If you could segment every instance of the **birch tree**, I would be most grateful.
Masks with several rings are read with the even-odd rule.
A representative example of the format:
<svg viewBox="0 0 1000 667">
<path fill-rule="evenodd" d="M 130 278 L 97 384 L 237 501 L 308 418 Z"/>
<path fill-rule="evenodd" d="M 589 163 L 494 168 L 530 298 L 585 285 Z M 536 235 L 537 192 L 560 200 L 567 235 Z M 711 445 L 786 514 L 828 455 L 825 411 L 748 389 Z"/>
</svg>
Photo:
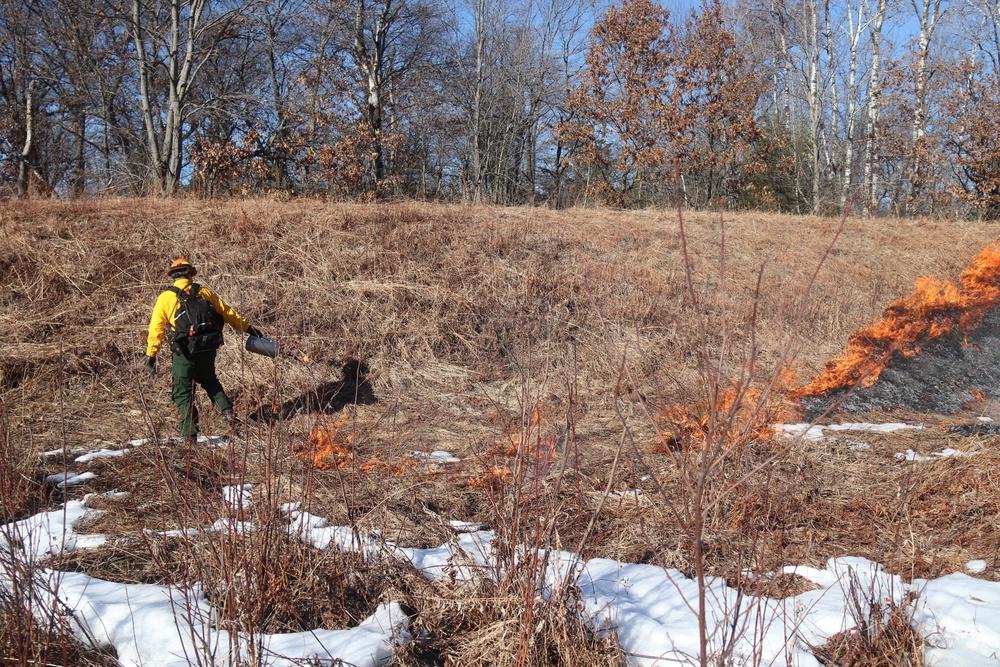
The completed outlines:
<svg viewBox="0 0 1000 667">
<path fill-rule="evenodd" d="M 370 169 L 373 190 L 378 191 L 387 177 L 387 152 L 393 123 L 387 123 L 386 113 L 390 110 L 396 88 L 402 86 L 405 78 L 413 69 L 420 66 L 428 54 L 428 50 L 436 41 L 436 17 L 430 6 L 413 0 L 381 0 L 374 2 L 355 0 L 353 33 L 353 55 L 362 83 L 362 108 L 367 142 L 370 152 Z"/>
<path fill-rule="evenodd" d="M 822 94 L 820 83 L 820 56 L 821 50 L 819 26 L 819 10 L 817 0 L 802 0 L 802 10 L 803 42 L 805 46 L 805 75 L 807 82 L 807 98 L 809 119 L 810 163 L 812 180 L 811 193 L 811 212 L 818 215 L 820 208 L 821 162 L 820 158 L 821 138 L 820 132 L 823 117 Z"/>
<path fill-rule="evenodd" d="M 919 33 L 917 39 L 914 78 L 914 102 L 911 132 L 911 160 L 909 168 L 909 198 L 915 205 L 921 199 L 926 183 L 926 154 L 927 148 L 925 144 L 928 116 L 928 87 L 931 74 L 930 55 L 933 38 L 942 12 L 942 0 L 910 0 L 919 25 Z"/>
<path fill-rule="evenodd" d="M 844 115 L 845 142 L 844 146 L 843 171 L 840 189 L 839 207 L 842 213 L 846 208 L 853 187 L 856 137 L 860 94 L 858 78 L 859 50 L 860 41 L 869 19 L 868 0 L 857 0 L 853 5 L 851 0 L 846 0 L 846 17 L 847 21 L 846 34 L 848 41 L 848 67 L 846 87 L 847 105 Z"/>
<path fill-rule="evenodd" d="M 882 32 L 889 8 L 889 0 L 876 0 L 875 11 L 868 25 L 868 32 L 871 48 L 871 57 L 869 69 L 868 101 L 866 119 L 863 188 L 864 212 L 869 216 L 877 208 L 880 200 L 878 177 L 878 166 L 879 142 L 881 129 L 883 61 L 882 57 L 883 41 Z"/>
<path fill-rule="evenodd" d="M 4 172 L 13 184 L 16 196 L 21 199 L 29 194 L 29 180 L 33 173 L 44 185 L 45 177 L 39 172 L 36 122 L 45 87 L 40 81 L 42 70 L 40 55 L 44 45 L 39 42 L 39 31 L 29 6 L 17 0 L 3 0 L 0 4 L 0 121 L 0 149 L 5 157 Z"/>
</svg>

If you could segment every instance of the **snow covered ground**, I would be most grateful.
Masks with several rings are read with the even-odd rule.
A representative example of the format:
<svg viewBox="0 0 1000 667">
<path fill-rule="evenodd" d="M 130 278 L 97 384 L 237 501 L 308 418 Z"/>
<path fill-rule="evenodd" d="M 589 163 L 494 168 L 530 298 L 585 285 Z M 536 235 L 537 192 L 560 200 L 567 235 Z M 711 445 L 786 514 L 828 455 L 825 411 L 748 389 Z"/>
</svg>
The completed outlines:
<svg viewBox="0 0 1000 667">
<path fill-rule="evenodd" d="M 809 648 L 823 644 L 831 635 L 858 626 L 858 608 L 866 615 L 871 601 L 901 604 L 914 593 L 912 623 L 927 639 L 926 662 L 937 667 L 1000 666 L 1000 583 L 977 579 L 963 573 L 906 583 L 871 561 L 849 557 L 829 560 L 825 568 L 789 567 L 783 571 L 801 576 L 816 584 L 817 589 L 783 599 L 757 598 L 739 593 L 720 579 L 709 580 L 706 598 L 712 652 L 732 646 L 735 664 L 808 667 L 821 665 Z M 122 665 L 152 667 L 231 662 L 234 650 L 247 652 L 250 645 L 267 665 L 289 665 L 312 661 L 363 666 L 384 664 L 397 644 L 411 640 L 407 617 L 395 601 L 380 606 L 372 616 L 355 628 L 235 638 L 215 627 L 212 608 L 200 588 L 180 590 L 163 586 L 112 583 L 74 572 L 60 572 L 40 568 L 35 583 L 36 597 L 50 607 L 58 600 L 75 614 L 77 634 L 115 649 Z M 597 558 L 584 561 L 567 552 L 548 553 L 547 583 L 549 592 L 571 583 L 579 589 L 584 617 L 597 629 L 613 628 L 633 665 L 698 664 L 697 584 L 676 570 Z M 453 541 L 431 549 L 407 549 L 337 526 L 292 504 L 283 508 L 289 517 L 289 532 L 317 547 L 363 550 L 371 557 L 405 558 L 429 578 L 447 577 L 459 582 L 496 571 L 492 553 L 493 533 L 455 519 L 451 525 L 458 534 Z M 89 511 L 82 501 L 67 501 L 62 508 L 0 527 L 0 584 L 10 586 L 7 564 L 13 559 L 34 563 L 49 555 L 104 545 L 105 536 L 78 534 L 74 528 Z M 246 485 L 222 491 L 234 508 L 251 501 L 254 489 Z M 907 425 L 855 425 L 851 428 L 886 431 Z M 987 563 L 973 560 L 966 567 L 971 573 L 983 572 Z M 780 427 L 788 433 L 807 432 L 804 426 Z M 823 438 L 822 431 L 808 433 L 809 438 Z M 52 482 L 73 483 L 69 478 Z"/>
</svg>

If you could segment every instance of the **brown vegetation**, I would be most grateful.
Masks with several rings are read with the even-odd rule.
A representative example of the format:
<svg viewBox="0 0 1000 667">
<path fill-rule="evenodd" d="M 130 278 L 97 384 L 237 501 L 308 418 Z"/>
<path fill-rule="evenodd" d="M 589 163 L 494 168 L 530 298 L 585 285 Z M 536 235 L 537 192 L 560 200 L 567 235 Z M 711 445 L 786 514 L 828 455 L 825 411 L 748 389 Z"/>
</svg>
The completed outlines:
<svg viewBox="0 0 1000 667">
<path fill-rule="evenodd" d="M 754 586 L 740 573 L 797 563 L 821 565 L 832 555 L 866 555 L 905 577 L 942 575 L 977 557 L 992 562 L 1000 536 L 994 521 L 1000 497 L 982 474 L 994 467 L 989 439 L 958 437 L 941 428 L 955 416 L 866 414 L 869 421 L 916 421 L 930 428 L 898 434 L 861 434 L 820 443 L 774 440 L 758 427 L 773 415 L 771 399 L 748 391 L 725 429 L 712 426 L 731 403 L 709 400 L 699 354 L 718 358 L 714 380 L 746 374 L 746 383 L 760 388 L 788 369 L 808 382 L 848 339 L 924 275 L 954 277 L 993 237 L 989 225 L 849 220 L 805 300 L 802 290 L 837 228 L 836 220 L 746 214 L 726 219 L 697 213 L 685 221 L 696 308 L 687 289 L 676 214 L 469 208 L 405 204 L 372 206 L 257 200 L 221 202 L 125 200 L 105 202 L 12 204 L 0 213 L 0 276 L 6 287 L 0 325 L 0 396 L 6 421 L 2 485 L 25 502 L 4 506 L 6 521 L 64 495 L 39 483 L 45 473 L 89 469 L 100 476 L 65 495 L 130 490 L 128 500 L 94 496 L 87 502 L 106 511 L 88 529 L 118 536 L 96 557 L 76 553 L 65 566 L 124 581 L 219 580 L 212 594 L 237 625 L 260 631 L 353 622 L 386 597 L 405 600 L 429 640 L 408 650 L 401 665 L 464 659 L 460 642 L 520 656 L 513 664 L 595 662 L 563 651 L 567 643 L 617 659 L 616 653 L 572 623 L 573 594 L 537 609 L 537 563 L 523 579 L 484 583 L 473 591 L 437 590 L 412 571 L 372 572 L 369 586 L 349 590 L 351 562 L 277 537 L 287 524 L 281 505 L 290 501 L 363 535 L 374 529 L 401 546 L 434 546 L 451 538 L 450 519 L 480 522 L 512 544 L 550 547 L 722 576 L 747 591 Z M 129 439 L 172 435 L 177 421 L 164 372 L 151 381 L 140 370 L 149 312 L 170 260 L 180 254 L 194 261 L 201 280 L 289 349 L 307 353 L 310 363 L 246 355 L 234 333 L 220 353 L 220 375 L 242 414 L 262 417 L 227 448 L 133 445 L 131 455 L 78 465 L 75 452 L 122 445 Z M 268 530 L 215 544 L 149 537 L 150 532 L 205 526 L 222 517 L 253 520 Z M 715 454 L 719 473 L 706 480 L 697 540 L 691 540 L 686 479 Z M 925 464 L 896 461 L 895 453 L 911 449 L 927 453 L 949 445 L 980 455 Z M 220 499 L 220 486 L 249 483 L 256 488 L 252 507 L 235 510 Z M 539 645 L 513 619 L 542 619 L 553 632 Z M 350 445 L 312 465 L 318 436 Z M 448 450 L 460 463 L 423 463 L 414 452 Z M 222 419 L 205 409 L 205 430 L 224 433 Z M 344 368 L 370 370 L 359 384 Z M 687 406 L 689 427 L 681 425 L 676 406 Z M 711 448 L 706 433 L 728 434 Z M 36 458 L 39 452 L 56 449 L 67 455 Z M 766 592 L 788 595 L 793 582 Z M 340 597 L 340 607 L 323 607 L 327 597 Z M 727 257 L 719 263 L 723 225 Z"/>
</svg>

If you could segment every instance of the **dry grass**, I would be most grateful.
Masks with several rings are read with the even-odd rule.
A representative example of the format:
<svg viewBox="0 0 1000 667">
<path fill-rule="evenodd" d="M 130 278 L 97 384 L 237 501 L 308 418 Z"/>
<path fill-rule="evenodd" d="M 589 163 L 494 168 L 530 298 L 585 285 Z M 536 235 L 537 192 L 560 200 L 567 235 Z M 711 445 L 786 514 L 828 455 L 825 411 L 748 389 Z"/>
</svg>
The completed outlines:
<svg viewBox="0 0 1000 667">
<path fill-rule="evenodd" d="M 538 665 L 620 667 L 626 664 L 621 650 L 617 648 L 613 630 L 604 635 L 593 632 L 581 623 L 571 592 L 553 602 L 521 597 L 514 591 L 505 591 L 487 579 L 461 588 L 423 582 L 410 591 L 407 601 L 415 613 L 416 622 L 412 630 L 420 634 L 424 640 L 411 643 L 399 651 L 391 664 L 396 667 L 415 667 L 423 665 L 469 665 L 475 667 L 512 667 L 516 665 Z"/>
<path fill-rule="evenodd" d="M 754 350 L 766 365 L 780 359 L 789 333 L 798 334 L 792 367 L 805 382 L 841 349 L 848 335 L 873 320 L 920 275 L 954 276 L 996 233 L 988 224 L 899 220 L 849 221 L 801 311 L 782 310 L 787 296 L 795 300 L 837 227 L 835 220 L 754 214 L 736 215 L 725 223 L 727 257 L 720 271 L 718 216 L 693 214 L 686 220 L 697 290 L 710 324 L 711 338 L 701 342 L 693 325 L 675 216 L 655 212 L 553 211 L 402 204 L 373 206 L 256 200 L 222 202 L 123 200 L 73 203 L 9 203 L 0 214 L 0 278 L 6 287 L 0 318 L 0 390 L 9 432 L 2 483 L 23 485 L 8 519 L 63 497 L 37 483 L 43 475 L 66 469 L 99 473 L 88 486 L 65 493 L 130 491 L 127 501 L 95 496 L 87 502 L 106 511 L 90 529 L 121 536 L 118 545 L 98 558 L 78 553 L 73 566 L 110 579 L 158 581 L 187 562 L 185 577 L 252 578 L 282 601 L 238 620 L 262 628 L 345 623 L 360 611 L 302 602 L 341 594 L 315 585 L 330 566 L 332 582 L 351 564 L 332 562 L 287 539 L 261 560 L 242 557 L 262 547 L 235 541 L 225 548 L 147 540 L 143 531 L 207 525 L 228 511 L 219 500 L 219 486 L 247 482 L 264 491 L 251 512 L 276 531 L 282 530 L 281 503 L 306 499 L 308 511 L 409 546 L 432 546 L 449 539 L 448 518 L 475 521 L 527 543 L 582 548 L 585 554 L 692 569 L 692 546 L 667 506 L 684 494 L 672 458 L 653 452 L 657 436 L 646 414 L 703 397 L 695 350 L 724 329 L 732 343 L 726 363 L 737 369 L 747 353 L 752 308 L 761 322 Z M 959 569 L 971 557 L 994 562 L 1000 534 L 993 520 L 1000 500 L 988 438 L 961 438 L 943 432 L 947 422 L 972 419 L 974 413 L 947 418 L 930 415 L 867 415 L 869 421 L 918 421 L 934 427 L 917 433 L 852 435 L 819 444 L 748 441 L 718 483 L 721 498 L 705 527 L 706 570 L 748 589 L 739 572 L 792 563 L 819 565 L 836 555 L 869 556 L 904 576 L 935 576 Z M 77 465 L 75 453 L 175 430 L 176 419 L 164 372 L 152 382 L 140 373 L 149 309 L 165 282 L 163 269 L 180 254 L 199 266 L 199 278 L 287 347 L 309 353 L 309 365 L 245 355 L 235 335 L 219 354 L 220 375 L 242 415 L 282 413 L 244 436 L 245 451 L 198 450 L 195 454 L 139 446 L 127 457 Z M 494 646 L 495 663 L 525 612 L 524 589 L 445 591 L 392 572 L 431 639 L 399 659 L 406 665 L 448 658 L 464 664 L 463 646 Z M 385 468 L 316 470 L 300 457 L 324 412 L 346 417 L 356 461 L 381 460 Z M 554 644 L 530 645 L 532 660 L 576 664 L 598 660 L 558 654 L 569 643 L 618 661 L 615 653 L 568 621 L 570 605 L 539 608 Z M 513 433 L 528 441 L 533 408 L 545 417 L 535 435 L 555 442 L 551 466 L 523 471 L 516 484 L 488 484 L 500 466 L 516 471 L 517 456 L 503 454 Z M 907 447 L 926 453 L 948 446 L 982 452 L 974 457 L 919 464 L 895 460 Z M 398 465 L 411 451 L 445 449 L 463 461 L 431 468 Z M 354 359 L 371 369 L 363 393 L 348 381 Z M 393 586 L 373 572 L 374 586 L 356 596 L 371 603 Z M 624 418 L 638 446 L 618 456 Z M 310 607 L 306 620 L 275 611 L 285 603 Z M 204 430 L 224 432 L 220 418 L 204 409 Z M 636 379 L 634 388 L 623 382 L 616 348 Z M 57 448 L 68 452 L 35 465 L 34 453 Z M 797 582 L 782 582 L 774 594 L 796 593 Z M 599 501 L 606 491 L 644 490 Z M 663 496 L 648 482 L 650 474 L 662 482 Z M 271 569 L 298 573 L 283 581 Z M 764 264 L 759 297 L 754 285 Z"/>
<path fill-rule="evenodd" d="M 923 664 L 925 640 L 912 626 L 912 609 L 913 597 L 902 604 L 874 604 L 863 617 L 859 626 L 851 630 L 834 635 L 821 647 L 815 648 L 815 655 L 825 667 L 918 667 Z"/>
</svg>

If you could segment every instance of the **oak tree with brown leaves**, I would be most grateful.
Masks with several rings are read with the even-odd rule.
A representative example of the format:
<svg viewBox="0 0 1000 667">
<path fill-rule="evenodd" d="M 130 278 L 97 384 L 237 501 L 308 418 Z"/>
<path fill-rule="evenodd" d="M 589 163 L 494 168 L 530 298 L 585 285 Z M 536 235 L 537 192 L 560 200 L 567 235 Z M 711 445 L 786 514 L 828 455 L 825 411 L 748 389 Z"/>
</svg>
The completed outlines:
<svg viewBox="0 0 1000 667">
<path fill-rule="evenodd" d="M 619 7 L 612 7 L 594 27 L 581 85 L 574 91 L 571 103 L 577 120 L 567 130 L 580 141 L 579 159 L 594 171 L 587 188 L 615 205 L 645 202 L 649 199 L 654 188 L 662 183 L 667 164 L 672 155 L 671 145 L 678 114 L 668 100 L 675 34 L 667 11 L 649 0 L 627 0 Z M 666 127 L 669 135 L 661 133 Z"/>
<path fill-rule="evenodd" d="M 1000 115 L 1000 78 L 996 73 L 988 71 L 981 65 L 965 60 L 952 78 L 952 94 L 947 96 L 948 116 L 951 120 L 946 135 L 946 147 L 954 160 L 958 171 L 958 185 L 952 190 L 959 200 L 969 205 L 983 217 L 993 219 L 1000 217 L 1000 125 L 996 122 Z"/>
<path fill-rule="evenodd" d="M 717 1 L 692 14 L 682 27 L 671 22 L 669 12 L 650 0 L 627 0 L 620 6 L 611 8 L 594 27 L 583 79 L 572 100 L 578 121 L 568 131 L 582 141 L 580 159 L 593 169 L 589 190 L 615 205 L 634 205 L 667 199 L 676 187 L 687 205 L 703 206 L 735 194 L 735 186 L 747 175 L 744 169 L 752 160 L 752 145 L 761 137 L 754 114 L 758 83 L 746 67 L 733 35 L 724 27 L 721 7 Z"/>
</svg>

